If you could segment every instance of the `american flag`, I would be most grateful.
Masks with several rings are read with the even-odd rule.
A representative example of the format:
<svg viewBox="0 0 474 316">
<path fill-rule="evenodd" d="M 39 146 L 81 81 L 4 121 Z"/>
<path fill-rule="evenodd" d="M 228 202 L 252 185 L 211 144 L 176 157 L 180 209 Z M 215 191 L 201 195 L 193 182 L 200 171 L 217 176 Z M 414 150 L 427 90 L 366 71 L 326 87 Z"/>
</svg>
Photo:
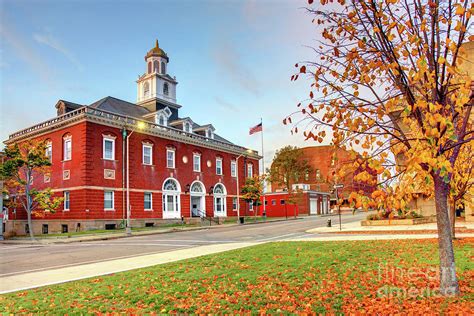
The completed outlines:
<svg viewBox="0 0 474 316">
<path fill-rule="evenodd" d="M 250 127 L 249 134 L 249 135 L 256 134 L 254 133 L 262 132 L 263 128 L 262 122 L 261 124 L 260 122 L 259 124 L 251 128 Z"/>
</svg>

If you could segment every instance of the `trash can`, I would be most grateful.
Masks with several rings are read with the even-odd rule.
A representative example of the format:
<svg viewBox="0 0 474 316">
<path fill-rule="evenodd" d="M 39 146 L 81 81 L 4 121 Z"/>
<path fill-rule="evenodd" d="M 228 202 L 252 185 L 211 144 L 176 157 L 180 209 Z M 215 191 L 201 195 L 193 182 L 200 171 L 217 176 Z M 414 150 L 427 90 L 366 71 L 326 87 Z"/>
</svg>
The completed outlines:
<svg viewBox="0 0 474 316">
<path fill-rule="evenodd" d="M 457 210 L 456 208 L 456 217 L 460 217 L 462 213 L 462 208 L 458 208 Z"/>
<path fill-rule="evenodd" d="M 327 227 L 332 227 L 332 223 L 331 219 L 328 219 L 327 222 Z"/>
<path fill-rule="evenodd" d="M 244 224 L 244 217 L 240 217 L 239 220 L 240 224 Z"/>
</svg>

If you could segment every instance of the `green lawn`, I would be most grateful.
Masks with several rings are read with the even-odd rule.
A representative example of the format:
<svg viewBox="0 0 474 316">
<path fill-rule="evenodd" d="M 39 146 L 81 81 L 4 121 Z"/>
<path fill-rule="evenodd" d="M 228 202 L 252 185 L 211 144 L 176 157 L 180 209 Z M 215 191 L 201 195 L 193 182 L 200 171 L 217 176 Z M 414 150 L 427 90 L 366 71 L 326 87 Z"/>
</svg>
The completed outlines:
<svg viewBox="0 0 474 316">
<path fill-rule="evenodd" d="M 353 241 L 341 242 L 295 242 L 271 243 L 209 256 L 91 279 L 52 286 L 0 296 L 0 313 L 80 314 L 105 312 L 138 313 L 235 313 L 239 312 L 264 313 L 299 313 L 303 312 L 330 313 L 353 313 L 364 310 L 370 313 L 386 313 L 469 312 L 474 306 L 474 275 L 473 250 L 474 238 L 455 242 L 457 266 L 462 293 L 460 298 L 423 297 L 437 287 L 436 273 L 437 253 L 437 242 L 433 240 Z M 417 297 L 404 297 L 402 289 L 419 291 Z M 398 289 L 390 298 L 383 293 L 385 288 Z"/>
</svg>

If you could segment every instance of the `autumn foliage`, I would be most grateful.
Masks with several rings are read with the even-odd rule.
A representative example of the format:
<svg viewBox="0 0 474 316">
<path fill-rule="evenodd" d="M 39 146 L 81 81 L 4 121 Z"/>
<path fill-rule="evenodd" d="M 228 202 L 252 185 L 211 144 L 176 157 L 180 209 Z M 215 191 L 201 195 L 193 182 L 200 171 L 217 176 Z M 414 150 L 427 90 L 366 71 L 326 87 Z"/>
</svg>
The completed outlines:
<svg viewBox="0 0 474 316">
<path fill-rule="evenodd" d="M 371 196 L 351 196 L 356 205 L 379 208 L 388 211 L 407 210 L 409 202 L 420 193 L 433 197 L 436 203 L 441 265 L 445 271 L 454 267 L 448 205 L 457 160 L 463 148 L 474 141 L 472 106 L 474 94 L 472 81 L 474 74 L 469 73 L 467 50 L 472 48 L 473 39 L 470 19 L 474 11 L 474 3 L 467 1 L 403 1 L 399 0 L 367 1 L 338 1 L 309 2 L 308 13 L 312 15 L 319 39 L 312 60 L 295 66 L 297 71 L 290 79 L 297 80 L 302 76 L 309 78 L 311 84 L 307 99 L 298 105 L 299 110 L 285 119 L 284 123 L 292 123 L 291 116 L 304 116 L 299 121 L 308 126 L 303 132 L 305 138 L 321 142 L 329 137 L 334 145 L 357 150 L 362 158 L 355 161 L 356 167 L 370 168 L 376 171 L 380 179 L 379 190 Z M 443 292 L 457 293 L 456 280 L 445 273 L 442 283 Z M 293 126 L 293 132 L 297 132 L 299 123 Z M 365 180 L 362 173 L 359 180 Z M 466 169 L 457 169 L 462 173 Z"/>
</svg>

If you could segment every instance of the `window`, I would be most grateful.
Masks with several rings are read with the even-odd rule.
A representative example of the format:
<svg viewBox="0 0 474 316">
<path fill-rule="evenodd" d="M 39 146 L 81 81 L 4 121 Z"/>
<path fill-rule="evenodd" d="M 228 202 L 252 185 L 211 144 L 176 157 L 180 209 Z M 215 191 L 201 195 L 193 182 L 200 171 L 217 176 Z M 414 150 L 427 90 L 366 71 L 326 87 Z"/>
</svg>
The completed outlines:
<svg viewBox="0 0 474 316">
<path fill-rule="evenodd" d="M 48 159 L 51 163 L 52 161 L 52 143 L 50 142 L 49 141 L 46 145 L 45 155 Z"/>
<path fill-rule="evenodd" d="M 284 205 L 285 204 L 285 200 L 283 199 L 281 199 L 280 202 L 281 205 Z"/>
<path fill-rule="evenodd" d="M 210 128 L 209 127 L 206 131 L 206 137 L 209 138 L 214 139 L 214 134 L 212 129 Z"/>
<path fill-rule="evenodd" d="M 112 191 L 104 191 L 104 209 L 107 210 L 113 210 L 114 208 L 114 192 Z"/>
<path fill-rule="evenodd" d="M 70 136 L 65 138 L 64 138 L 63 142 L 64 146 L 64 155 L 63 160 L 67 161 L 72 159 L 72 140 Z"/>
<path fill-rule="evenodd" d="M 268 201 L 266 199 L 264 203 L 266 205 L 268 205 Z"/>
<path fill-rule="evenodd" d="M 64 197 L 63 195 L 64 201 L 63 200 L 64 207 L 64 211 L 69 211 L 70 209 L 70 192 L 68 191 L 64 191 Z"/>
<path fill-rule="evenodd" d="M 232 202 L 232 204 L 233 210 L 237 210 L 238 208 L 237 197 L 233 197 Z"/>
<path fill-rule="evenodd" d="M 192 127 L 191 123 L 187 122 L 185 122 L 184 125 L 184 131 L 190 133 L 192 133 Z"/>
<path fill-rule="evenodd" d="M 222 183 L 218 183 L 214 188 L 213 194 L 214 196 L 214 215 L 215 217 L 219 217 L 226 216 L 226 190 Z"/>
<path fill-rule="evenodd" d="M 49 229 L 48 228 L 48 224 L 43 224 L 42 227 L 42 234 L 48 234 Z"/>
<path fill-rule="evenodd" d="M 250 201 L 249 204 L 249 210 L 252 210 L 253 212 L 253 205 L 254 205 L 253 201 Z"/>
<path fill-rule="evenodd" d="M 68 233 L 68 225 L 67 224 L 63 224 L 61 225 L 62 229 L 62 233 Z"/>
<path fill-rule="evenodd" d="M 150 192 L 145 192 L 144 195 L 144 209 L 147 210 L 152 210 L 152 193 Z"/>
<path fill-rule="evenodd" d="M 142 147 L 142 152 L 143 156 L 142 159 L 142 163 L 146 165 L 151 165 L 152 163 L 152 150 L 153 148 L 151 144 L 143 144 Z"/>
<path fill-rule="evenodd" d="M 171 149 L 167 149 L 167 168 L 175 168 L 175 150 Z"/>
<path fill-rule="evenodd" d="M 164 83 L 163 88 L 163 93 L 164 95 L 168 95 L 169 93 L 169 87 L 168 83 Z"/>
<path fill-rule="evenodd" d="M 153 63 L 153 72 L 158 73 L 159 71 L 159 63 L 156 59 Z"/>
<path fill-rule="evenodd" d="M 170 178 L 164 181 L 163 188 L 163 205 L 162 203 L 163 211 L 163 218 L 180 218 L 180 188 L 178 182 L 174 179 Z"/>
<path fill-rule="evenodd" d="M 237 162 L 235 161 L 231 161 L 231 175 L 232 177 L 236 177 L 237 175 Z"/>
<path fill-rule="evenodd" d="M 247 177 L 251 178 L 252 176 L 253 178 L 253 165 L 251 164 L 247 164 Z"/>
<path fill-rule="evenodd" d="M 309 179 L 309 173 L 307 170 L 305 173 L 305 181 L 308 181 Z"/>
<path fill-rule="evenodd" d="M 150 61 L 148 64 L 148 73 L 151 73 L 152 71 L 152 64 Z"/>
<path fill-rule="evenodd" d="M 202 171 L 201 170 L 201 155 L 199 154 L 193 154 L 193 171 L 198 172 Z"/>
<path fill-rule="evenodd" d="M 145 82 L 144 84 L 143 93 L 144 97 L 148 97 L 150 93 L 150 86 L 148 82 Z"/>
<path fill-rule="evenodd" d="M 316 179 L 319 180 L 321 179 L 321 176 L 320 169 L 316 169 Z"/>
<path fill-rule="evenodd" d="M 276 200 L 275 199 L 271 199 L 273 200 L 271 201 L 272 205 L 276 205 Z"/>
<path fill-rule="evenodd" d="M 165 62 L 162 61 L 161 64 L 161 72 L 162 74 L 166 74 L 166 66 Z"/>
<path fill-rule="evenodd" d="M 115 158 L 115 137 L 108 136 L 104 136 L 103 139 L 103 159 L 110 160 L 114 160 Z"/>
<path fill-rule="evenodd" d="M 217 158 L 216 161 L 216 174 L 218 175 L 222 175 L 222 158 Z"/>
</svg>

